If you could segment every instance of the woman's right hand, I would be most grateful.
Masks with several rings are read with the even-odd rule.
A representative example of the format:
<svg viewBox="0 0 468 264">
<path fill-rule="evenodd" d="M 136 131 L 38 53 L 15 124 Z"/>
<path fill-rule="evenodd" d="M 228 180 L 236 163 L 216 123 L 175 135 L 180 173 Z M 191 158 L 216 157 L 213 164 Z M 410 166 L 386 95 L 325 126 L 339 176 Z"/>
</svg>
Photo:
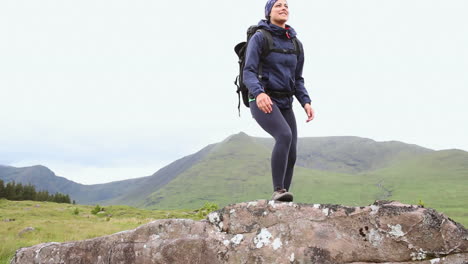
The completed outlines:
<svg viewBox="0 0 468 264">
<path fill-rule="evenodd" d="M 261 93 L 256 97 L 256 101 L 258 108 L 262 111 L 267 114 L 272 112 L 273 109 L 272 108 L 273 102 L 272 102 L 270 97 L 265 93 Z"/>
</svg>

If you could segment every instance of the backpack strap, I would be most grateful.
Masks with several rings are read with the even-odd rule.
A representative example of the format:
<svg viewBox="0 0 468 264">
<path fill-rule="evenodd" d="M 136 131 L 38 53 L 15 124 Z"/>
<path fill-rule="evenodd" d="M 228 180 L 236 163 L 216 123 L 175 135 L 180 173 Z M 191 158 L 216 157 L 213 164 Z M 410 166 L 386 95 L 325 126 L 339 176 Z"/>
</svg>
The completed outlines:
<svg viewBox="0 0 468 264">
<path fill-rule="evenodd" d="M 266 42 L 263 46 L 262 50 L 261 59 L 261 60 L 266 57 L 269 53 L 274 52 L 286 54 L 294 54 L 298 55 L 302 53 L 303 49 L 302 44 L 297 38 L 298 37 L 294 37 L 290 40 L 292 40 L 294 46 L 294 50 L 286 49 L 282 49 L 276 48 L 274 47 L 273 38 L 270 32 L 262 28 L 258 29 L 257 28 L 257 32 L 262 32 L 262 33 Z"/>
<path fill-rule="evenodd" d="M 261 80 L 263 76 L 263 61 L 266 56 L 274 49 L 272 36 L 270 32 L 262 28 L 261 28 L 256 31 L 262 33 L 264 38 L 264 41 L 266 41 L 263 46 L 259 64 L 258 74 L 258 78 Z"/>
<path fill-rule="evenodd" d="M 302 44 L 297 37 L 295 37 L 291 40 L 293 41 L 294 49 L 295 50 L 297 55 L 302 54 L 303 52 L 303 48 Z"/>
<path fill-rule="evenodd" d="M 281 49 L 272 47 L 270 48 L 270 52 L 274 52 L 286 54 L 294 54 L 298 55 L 302 53 L 302 45 L 299 40 L 295 37 L 294 36 L 291 40 L 293 43 L 294 49 Z"/>
<path fill-rule="evenodd" d="M 261 28 L 257 30 L 257 32 L 261 32 L 263 35 L 266 42 L 266 46 L 265 43 L 262 50 L 262 57 L 266 57 L 272 50 L 274 50 L 273 38 L 270 32 L 262 28 Z"/>
</svg>

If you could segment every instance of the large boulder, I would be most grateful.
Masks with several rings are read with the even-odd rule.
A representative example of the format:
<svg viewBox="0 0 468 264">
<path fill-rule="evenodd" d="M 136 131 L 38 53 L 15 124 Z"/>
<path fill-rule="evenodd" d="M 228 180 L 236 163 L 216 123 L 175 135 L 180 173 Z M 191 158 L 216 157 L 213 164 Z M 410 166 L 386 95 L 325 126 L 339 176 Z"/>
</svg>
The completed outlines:
<svg viewBox="0 0 468 264">
<path fill-rule="evenodd" d="M 134 229 L 107 236 L 82 241 L 62 243 L 46 243 L 27 248 L 19 249 L 11 262 L 12 264 L 27 263 L 100 263 L 123 264 L 136 263 L 140 264 L 169 263 L 173 264 L 204 263 L 208 264 L 225 263 L 299 263 L 336 264 L 340 263 L 359 264 L 381 263 L 394 264 L 398 263 L 445 264 L 468 264 L 468 232 L 464 227 L 432 209 L 428 209 L 413 205 L 407 205 L 396 202 L 380 201 L 365 207 L 349 207 L 338 205 L 285 203 L 263 200 L 255 201 L 230 205 L 210 214 L 206 220 L 198 221 L 182 219 L 157 220 Z"/>
</svg>

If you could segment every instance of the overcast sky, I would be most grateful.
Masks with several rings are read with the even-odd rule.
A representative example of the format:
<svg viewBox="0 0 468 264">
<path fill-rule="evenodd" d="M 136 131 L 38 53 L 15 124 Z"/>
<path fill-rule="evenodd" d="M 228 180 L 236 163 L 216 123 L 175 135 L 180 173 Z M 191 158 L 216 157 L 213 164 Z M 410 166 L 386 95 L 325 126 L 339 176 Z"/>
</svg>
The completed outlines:
<svg viewBox="0 0 468 264">
<path fill-rule="evenodd" d="M 80 183 L 91 184 L 151 175 L 162 166 L 240 131 L 256 136 L 268 136 L 252 119 L 247 108 L 243 108 L 239 119 L 237 112 L 237 98 L 233 81 L 238 70 L 237 59 L 232 49 L 236 43 L 245 39 L 246 28 L 263 18 L 264 0 L 151 1 L 147 0 L 2 0 L 0 6 L 0 164 L 16 166 L 45 165 L 59 175 Z M 316 111 L 316 120 L 305 124 L 306 117 L 296 100 L 295 109 L 300 137 L 351 135 L 369 138 L 379 141 L 397 140 L 438 150 L 454 148 L 468 150 L 468 7 L 467 0 L 324 0 L 290 0 L 290 25 L 295 28 L 304 46 L 306 59 L 304 77 Z"/>
</svg>

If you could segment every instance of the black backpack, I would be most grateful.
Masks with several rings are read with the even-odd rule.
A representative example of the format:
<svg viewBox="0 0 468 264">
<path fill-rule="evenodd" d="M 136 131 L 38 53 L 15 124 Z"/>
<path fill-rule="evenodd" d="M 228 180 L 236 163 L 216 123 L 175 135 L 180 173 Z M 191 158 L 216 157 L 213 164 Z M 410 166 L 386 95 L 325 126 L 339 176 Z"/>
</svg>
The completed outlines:
<svg viewBox="0 0 468 264">
<path fill-rule="evenodd" d="M 242 95 L 242 100 L 245 106 L 249 108 L 249 92 L 243 81 L 243 72 L 245 64 L 245 58 L 247 46 L 250 39 L 256 32 L 262 32 L 263 36 L 266 40 L 261 53 L 259 66 L 258 73 L 258 77 L 261 81 L 262 78 L 263 66 L 262 60 L 271 52 L 276 52 L 281 53 L 294 54 L 299 55 L 302 51 L 302 46 L 298 39 L 295 36 L 292 40 L 294 45 L 294 50 L 280 49 L 275 49 L 272 36 L 270 32 L 264 29 L 260 28 L 256 25 L 248 27 L 247 34 L 247 41 L 241 42 L 237 44 L 234 48 L 234 50 L 238 57 L 239 69 L 239 74 L 235 77 L 234 83 L 237 87 L 237 91 L 239 101 L 238 104 L 239 116 L 240 114 L 240 98 Z M 294 95 L 295 91 L 289 92 L 277 92 L 269 90 L 264 91 L 270 96 L 275 97 L 283 97 L 290 96 Z"/>
</svg>

